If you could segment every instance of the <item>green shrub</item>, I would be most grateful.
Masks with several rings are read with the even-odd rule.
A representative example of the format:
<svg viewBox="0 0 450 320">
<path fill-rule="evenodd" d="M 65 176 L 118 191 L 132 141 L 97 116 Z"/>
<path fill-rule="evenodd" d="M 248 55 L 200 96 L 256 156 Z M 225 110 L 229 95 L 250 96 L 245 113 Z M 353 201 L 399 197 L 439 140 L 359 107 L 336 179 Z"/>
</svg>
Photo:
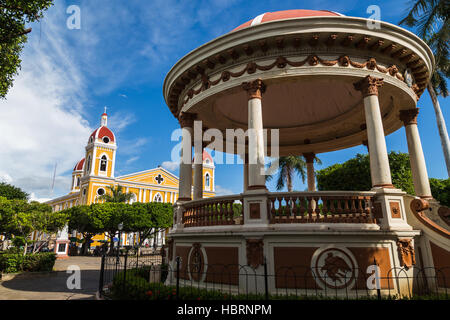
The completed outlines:
<svg viewBox="0 0 450 320">
<path fill-rule="evenodd" d="M 126 280 L 124 280 L 124 273 L 119 273 L 115 276 L 113 281 L 113 285 L 111 289 L 111 296 L 113 299 L 128 300 L 147 300 L 147 296 L 146 294 L 150 289 L 150 284 L 147 279 L 135 275 L 135 274 L 127 272 L 126 276 Z"/>
<path fill-rule="evenodd" d="M 6 273 L 15 273 L 23 271 L 29 272 L 52 271 L 56 260 L 56 254 L 52 252 L 42 253 L 32 254 L 24 256 L 20 253 L 7 253 L 0 255 L 0 271 Z"/>
<path fill-rule="evenodd" d="M 430 183 L 430 186 L 433 197 L 440 202 L 441 205 L 445 206 L 450 207 L 450 179 L 441 179 L 431 178 L 429 179 Z"/>
</svg>

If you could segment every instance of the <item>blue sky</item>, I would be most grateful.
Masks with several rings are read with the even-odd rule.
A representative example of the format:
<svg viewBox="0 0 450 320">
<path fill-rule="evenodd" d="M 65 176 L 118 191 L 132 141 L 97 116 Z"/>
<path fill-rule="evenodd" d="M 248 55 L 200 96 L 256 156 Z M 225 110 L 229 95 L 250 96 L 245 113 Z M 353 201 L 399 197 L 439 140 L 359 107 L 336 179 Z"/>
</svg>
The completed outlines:
<svg viewBox="0 0 450 320">
<path fill-rule="evenodd" d="M 336 11 L 349 16 L 368 17 L 367 6 L 375 4 L 381 8 L 381 20 L 396 24 L 405 14 L 407 1 L 313 1 L 253 1 L 221 0 L 199 1 L 144 0 L 120 1 L 116 0 L 74 1 L 57 0 L 41 22 L 35 25 L 22 55 L 22 69 L 7 99 L 0 102 L 0 144 L 3 150 L 0 154 L 0 178 L 23 188 L 38 200 L 63 195 L 69 191 L 71 169 L 84 155 L 84 147 L 90 134 L 99 124 L 103 107 L 108 106 L 109 124 L 116 134 L 118 144 L 116 176 L 152 168 L 170 160 L 171 152 L 176 143 L 170 140 L 172 131 L 180 127 L 164 102 L 162 91 L 163 80 L 169 70 L 179 59 L 190 51 L 264 12 L 292 9 L 323 9 Z M 421 109 L 419 126 L 429 177 L 447 178 L 434 112 L 428 93 L 424 93 L 418 104 Z M 221 194 L 242 192 L 242 167 L 238 165 L 218 165 L 216 169 L 216 187 Z M 357 153 L 366 153 L 365 146 L 358 147 L 319 155 L 323 163 L 318 169 L 349 159 Z M 386 137 L 388 150 L 407 152 L 404 128 Z M 69 5 L 78 5 L 81 10 L 81 30 L 69 30 L 66 25 L 67 15 L 66 10 Z M 441 107 L 448 124 L 448 99 L 440 98 Z M 52 173 L 57 162 L 57 175 L 53 195 L 50 191 Z M 293 185 L 296 190 L 302 190 L 306 187 L 298 178 Z M 268 185 L 274 191 L 274 181 Z"/>
</svg>

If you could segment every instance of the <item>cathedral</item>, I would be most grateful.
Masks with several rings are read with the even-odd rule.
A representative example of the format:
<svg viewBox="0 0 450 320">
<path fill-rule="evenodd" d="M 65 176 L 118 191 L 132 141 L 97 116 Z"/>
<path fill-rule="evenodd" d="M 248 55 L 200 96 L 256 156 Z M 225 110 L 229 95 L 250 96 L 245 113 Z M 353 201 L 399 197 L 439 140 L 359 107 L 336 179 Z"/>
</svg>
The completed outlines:
<svg viewBox="0 0 450 320">
<path fill-rule="evenodd" d="M 175 203 L 178 198 L 178 191 L 179 179 L 176 175 L 161 167 L 146 170 L 115 177 L 115 165 L 118 146 L 115 135 L 107 126 L 108 117 L 105 111 L 101 116 L 101 125 L 89 136 L 85 150 L 85 157 L 76 163 L 73 170 L 70 191 L 67 195 L 46 202 L 56 211 L 66 209 L 78 205 L 87 205 L 99 202 L 99 197 L 108 192 L 110 186 L 122 186 L 125 191 L 134 195 L 129 203 L 138 202 L 164 202 Z M 203 151 L 203 198 L 215 196 L 214 178 L 215 168 L 213 160 L 208 151 Z M 123 234 L 120 243 L 124 245 L 133 245 L 137 240 L 135 234 Z M 161 246 L 164 242 L 164 235 L 159 233 L 155 239 L 150 239 L 148 243 L 151 246 Z M 98 240 L 106 240 L 105 235 L 96 235 L 91 246 L 95 247 L 102 244 Z M 77 236 L 77 232 L 73 231 L 72 236 Z"/>
</svg>

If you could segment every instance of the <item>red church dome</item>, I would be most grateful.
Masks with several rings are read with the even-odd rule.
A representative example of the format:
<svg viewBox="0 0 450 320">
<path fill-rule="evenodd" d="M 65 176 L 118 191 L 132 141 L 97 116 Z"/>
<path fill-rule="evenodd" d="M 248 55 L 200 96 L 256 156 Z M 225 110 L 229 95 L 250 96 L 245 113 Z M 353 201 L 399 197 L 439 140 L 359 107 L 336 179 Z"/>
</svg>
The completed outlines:
<svg viewBox="0 0 450 320">
<path fill-rule="evenodd" d="M 102 126 L 98 128 L 90 135 L 89 142 L 91 141 L 91 138 L 98 139 L 102 139 L 102 141 L 104 137 L 108 137 L 109 139 L 109 141 L 113 142 L 115 141 L 115 137 L 113 133 L 110 129 L 105 126 Z"/>
<path fill-rule="evenodd" d="M 263 23 L 277 20 L 281 20 L 298 18 L 318 16 L 344 16 L 341 14 L 336 12 L 325 10 L 310 10 L 296 9 L 294 10 L 288 10 L 264 13 L 245 23 L 239 26 L 232 31 L 234 31 Z"/>
<path fill-rule="evenodd" d="M 85 158 L 84 158 L 80 160 L 75 166 L 73 171 L 82 171 L 84 166 L 85 160 Z"/>
</svg>

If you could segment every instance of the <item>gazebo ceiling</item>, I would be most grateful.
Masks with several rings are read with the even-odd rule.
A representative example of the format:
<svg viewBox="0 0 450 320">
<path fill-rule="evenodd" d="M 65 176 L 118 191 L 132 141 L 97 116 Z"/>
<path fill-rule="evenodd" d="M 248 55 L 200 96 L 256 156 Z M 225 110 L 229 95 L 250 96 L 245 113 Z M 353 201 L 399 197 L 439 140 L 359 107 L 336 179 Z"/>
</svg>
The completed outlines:
<svg viewBox="0 0 450 320">
<path fill-rule="evenodd" d="M 360 78 L 352 77 L 313 76 L 309 77 L 300 77 L 266 80 L 267 89 L 263 96 L 263 124 L 266 129 L 279 129 L 280 137 L 280 155 L 299 154 L 310 152 L 320 153 L 358 145 L 367 139 L 362 94 L 354 89 L 353 83 Z M 206 128 L 216 128 L 222 131 L 225 138 L 226 129 L 247 129 L 248 112 L 246 94 L 240 87 L 234 87 L 207 98 L 196 104 L 190 111 L 196 114 Z M 391 133 L 402 127 L 402 122 L 398 119 L 399 110 L 413 107 L 414 103 L 409 95 L 390 83 L 386 83 L 380 88 L 379 101 L 384 124 L 385 134 Z M 270 142 L 270 133 L 267 134 Z"/>
<path fill-rule="evenodd" d="M 164 94 L 166 101 L 174 116 L 178 117 L 181 112 L 195 113 L 204 126 L 223 130 L 237 128 L 247 129 L 247 96 L 241 86 L 245 82 L 261 78 L 268 87 L 262 98 L 264 128 L 280 129 L 280 150 L 281 154 L 318 153 L 345 148 L 361 144 L 366 138 L 364 111 L 361 93 L 354 89 L 353 83 L 368 75 L 385 79 L 379 95 L 385 133 L 388 134 L 403 126 L 398 117 L 399 110 L 413 108 L 426 86 L 434 65 L 434 57 L 424 42 L 408 31 L 388 23 L 380 22 L 380 29 L 367 29 L 367 19 L 340 16 L 336 13 L 318 11 L 316 15 L 283 18 L 282 12 L 275 15 L 265 14 L 256 24 L 254 19 L 231 32 L 196 49 L 181 59 L 169 72 L 164 83 Z"/>
</svg>

